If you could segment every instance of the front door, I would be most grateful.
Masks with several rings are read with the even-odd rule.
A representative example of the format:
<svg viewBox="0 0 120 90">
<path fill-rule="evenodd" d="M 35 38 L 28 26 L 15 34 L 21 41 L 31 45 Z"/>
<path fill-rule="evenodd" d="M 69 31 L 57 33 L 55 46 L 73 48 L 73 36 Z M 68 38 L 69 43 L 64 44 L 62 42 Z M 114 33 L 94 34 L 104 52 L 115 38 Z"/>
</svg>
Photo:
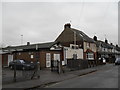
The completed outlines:
<svg viewBox="0 0 120 90">
<path fill-rule="evenodd" d="M 51 67 L 51 54 L 50 53 L 46 53 L 46 67 Z"/>
<path fill-rule="evenodd" d="M 60 61 L 60 54 L 54 54 L 54 60 L 56 60 Z"/>
<path fill-rule="evenodd" d="M 9 62 L 13 61 L 13 55 L 8 55 L 8 65 L 9 67 Z"/>
</svg>

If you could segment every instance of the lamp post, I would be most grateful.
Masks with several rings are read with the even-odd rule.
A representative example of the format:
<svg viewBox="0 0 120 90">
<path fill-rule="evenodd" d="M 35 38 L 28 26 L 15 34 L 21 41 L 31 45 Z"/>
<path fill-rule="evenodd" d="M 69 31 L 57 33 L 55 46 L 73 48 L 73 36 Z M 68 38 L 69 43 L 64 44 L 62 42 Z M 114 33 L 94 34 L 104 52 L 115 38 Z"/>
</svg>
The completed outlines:
<svg viewBox="0 0 120 90">
<path fill-rule="evenodd" d="M 21 35 L 21 46 L 23 43 L 23 35 Z"/>
</svg>

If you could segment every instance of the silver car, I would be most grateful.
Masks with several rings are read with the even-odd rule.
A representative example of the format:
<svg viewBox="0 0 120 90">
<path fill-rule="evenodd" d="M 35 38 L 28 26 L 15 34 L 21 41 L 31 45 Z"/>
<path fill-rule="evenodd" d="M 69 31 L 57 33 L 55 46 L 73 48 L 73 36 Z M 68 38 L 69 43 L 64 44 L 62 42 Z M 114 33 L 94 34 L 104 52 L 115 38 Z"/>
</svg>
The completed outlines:
<svg viewBox="0 0 120 90">
<path fill-rule="evenodd" d="M 120 65 L 120 58 L 116 58 L 115 63 L 115 65 Z"/>
</svg>

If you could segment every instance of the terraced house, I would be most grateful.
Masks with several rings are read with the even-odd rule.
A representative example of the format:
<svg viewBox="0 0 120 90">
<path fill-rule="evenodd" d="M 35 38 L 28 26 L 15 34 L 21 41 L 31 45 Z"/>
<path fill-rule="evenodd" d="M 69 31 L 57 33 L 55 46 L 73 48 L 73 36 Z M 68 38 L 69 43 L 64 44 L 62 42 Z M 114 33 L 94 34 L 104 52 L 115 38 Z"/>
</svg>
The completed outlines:
<svg viewBox="0 0 120 90">
<path fill-rule="evenodd" d="M 113 45 L 112 43 L 108 43 L 108 41 L 106 38 L 105 41 L 97 40 L 97 38 L 95 35 L 93 39 L 96 41 L 97 51 L 97 59 L 101 58 L 105 58 L 107 62 L 114 62 L 116 57 L 117 59 L 120 55 L 118 54 L 120 53 L 119 50 L 120 50 L 118 46 Z"/>
<path fill-rule="evenodd" d="M 64 29 L 62 33 L 59 35 L 55 41 L 59 42 L 64 48 L 64 56 L 66 60 L 74 58 L 78 59 L 82 59 L 95 60 L 97 56 L 96 55 L 96 51 L 97 47 L 96 49 L 96 44 L 94 40 L 81 31 L 73 28 L 71 28 L 71 24 L 69 23 L 64 25 Z"/>
<path fill-rule="evenodd" d="M 108 61 L 112 58 L 116 59 L 114 58 L 120 57 L 120 48 L 117 46 L 119 45 L 115 46 L 111 43 L 110 45 L 108 42 L 108 40 L 104 40 L 106 41 L 104 42 L 100 40 L 97 40 L 97 38 L 95 35 L 93 39 L 80 30 L 72 28 L 70 23 L 68 23 L 64 25 L 64 29 L 60 35 L 58 36 L 54 42 L 39 43 L 35 44 L 30 44 L 28 41 L 27 45 L 13 46 L 9 46 L 5 48 L 2 49 L 3 52 L 1 53 L 2 61 L 2 65 L 4 66 L 8 66 L 10 61 L 12 60 L 19 59 L 23 59 L 33 61 L 39 61 L 40 63 L 40 67 L 43 68 L 50 68 L 52 64 L 51 63 L 52 60 L 56 60 L 60 61 L 61 65 L 67 65 L 69 60 L 78 60 L 79 63 L 80 59 L 82 61 L 93 61 L 93 62 L 98 60 L 98 58 L 103 57 L 105 57 Z M 87 66 L 89 62 L 86 62 Z"/>
</svg>

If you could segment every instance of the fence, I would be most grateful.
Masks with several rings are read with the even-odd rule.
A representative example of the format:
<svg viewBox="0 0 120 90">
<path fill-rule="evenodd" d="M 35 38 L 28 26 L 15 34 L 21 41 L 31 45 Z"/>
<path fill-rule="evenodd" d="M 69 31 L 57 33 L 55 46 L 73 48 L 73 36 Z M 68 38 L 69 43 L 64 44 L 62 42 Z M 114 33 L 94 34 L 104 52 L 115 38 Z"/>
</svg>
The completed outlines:
<svg viewBox="0 0 120 90">
<path fill-rule="evenodd" d="M 2 83 L 5 84 L 12 83 L 13 82 L 17 82 L 29 80 L 37 77 L 38 78 L 40 78 L 38 67 L 39 68 L 36 64 L 36 67 L 32 70 L 19 70 L 15 68 L 14 67 L 12 71 L 10 68 L 2 68 Z"/>
<path fill-rule="evenodd" d="M 85 59 L 87 60 L 79 59 L 67 59 L 67 64 L 66 68 L 69 68 L 71 70 L 78 70 L 88 68 L 94 67 L 99 65 L 103 65 L 104 64 L 103 61 L 97 60 L 89 60 Z M 60 61 L 56 60 L 51 60 L 51 71 L 61 73 L 59 72 L 64 72 L 65 69 L 63 65 L 62 67 Z"/>
<path fill-rule="evenodd" d="M 88 68 L 94 67 L 98 65 L 102 65 L 103 63 L 103 62 L 96 60 L 88 60 L 78 59 L 74 60 L 72 59 L 68 59 L 67 62 L 67 67 L 71 69 L 72 70 L 78 70 Z"/>
<path fill-rule="evenodd" d="M 56 60 L 51 60 L 51 71 L 55 72 L 59 72 L 59 69 L 60 61 Z"/>
<path fill-rule="evenodd" d="M 67 67 L 71 69 L 72 70 L 76 70 L 81 69 L 88 68 L 88 60 L 76 59 L 77 60 L 70 59 L 68 60 L 67 61 Z"/>
</svg>

